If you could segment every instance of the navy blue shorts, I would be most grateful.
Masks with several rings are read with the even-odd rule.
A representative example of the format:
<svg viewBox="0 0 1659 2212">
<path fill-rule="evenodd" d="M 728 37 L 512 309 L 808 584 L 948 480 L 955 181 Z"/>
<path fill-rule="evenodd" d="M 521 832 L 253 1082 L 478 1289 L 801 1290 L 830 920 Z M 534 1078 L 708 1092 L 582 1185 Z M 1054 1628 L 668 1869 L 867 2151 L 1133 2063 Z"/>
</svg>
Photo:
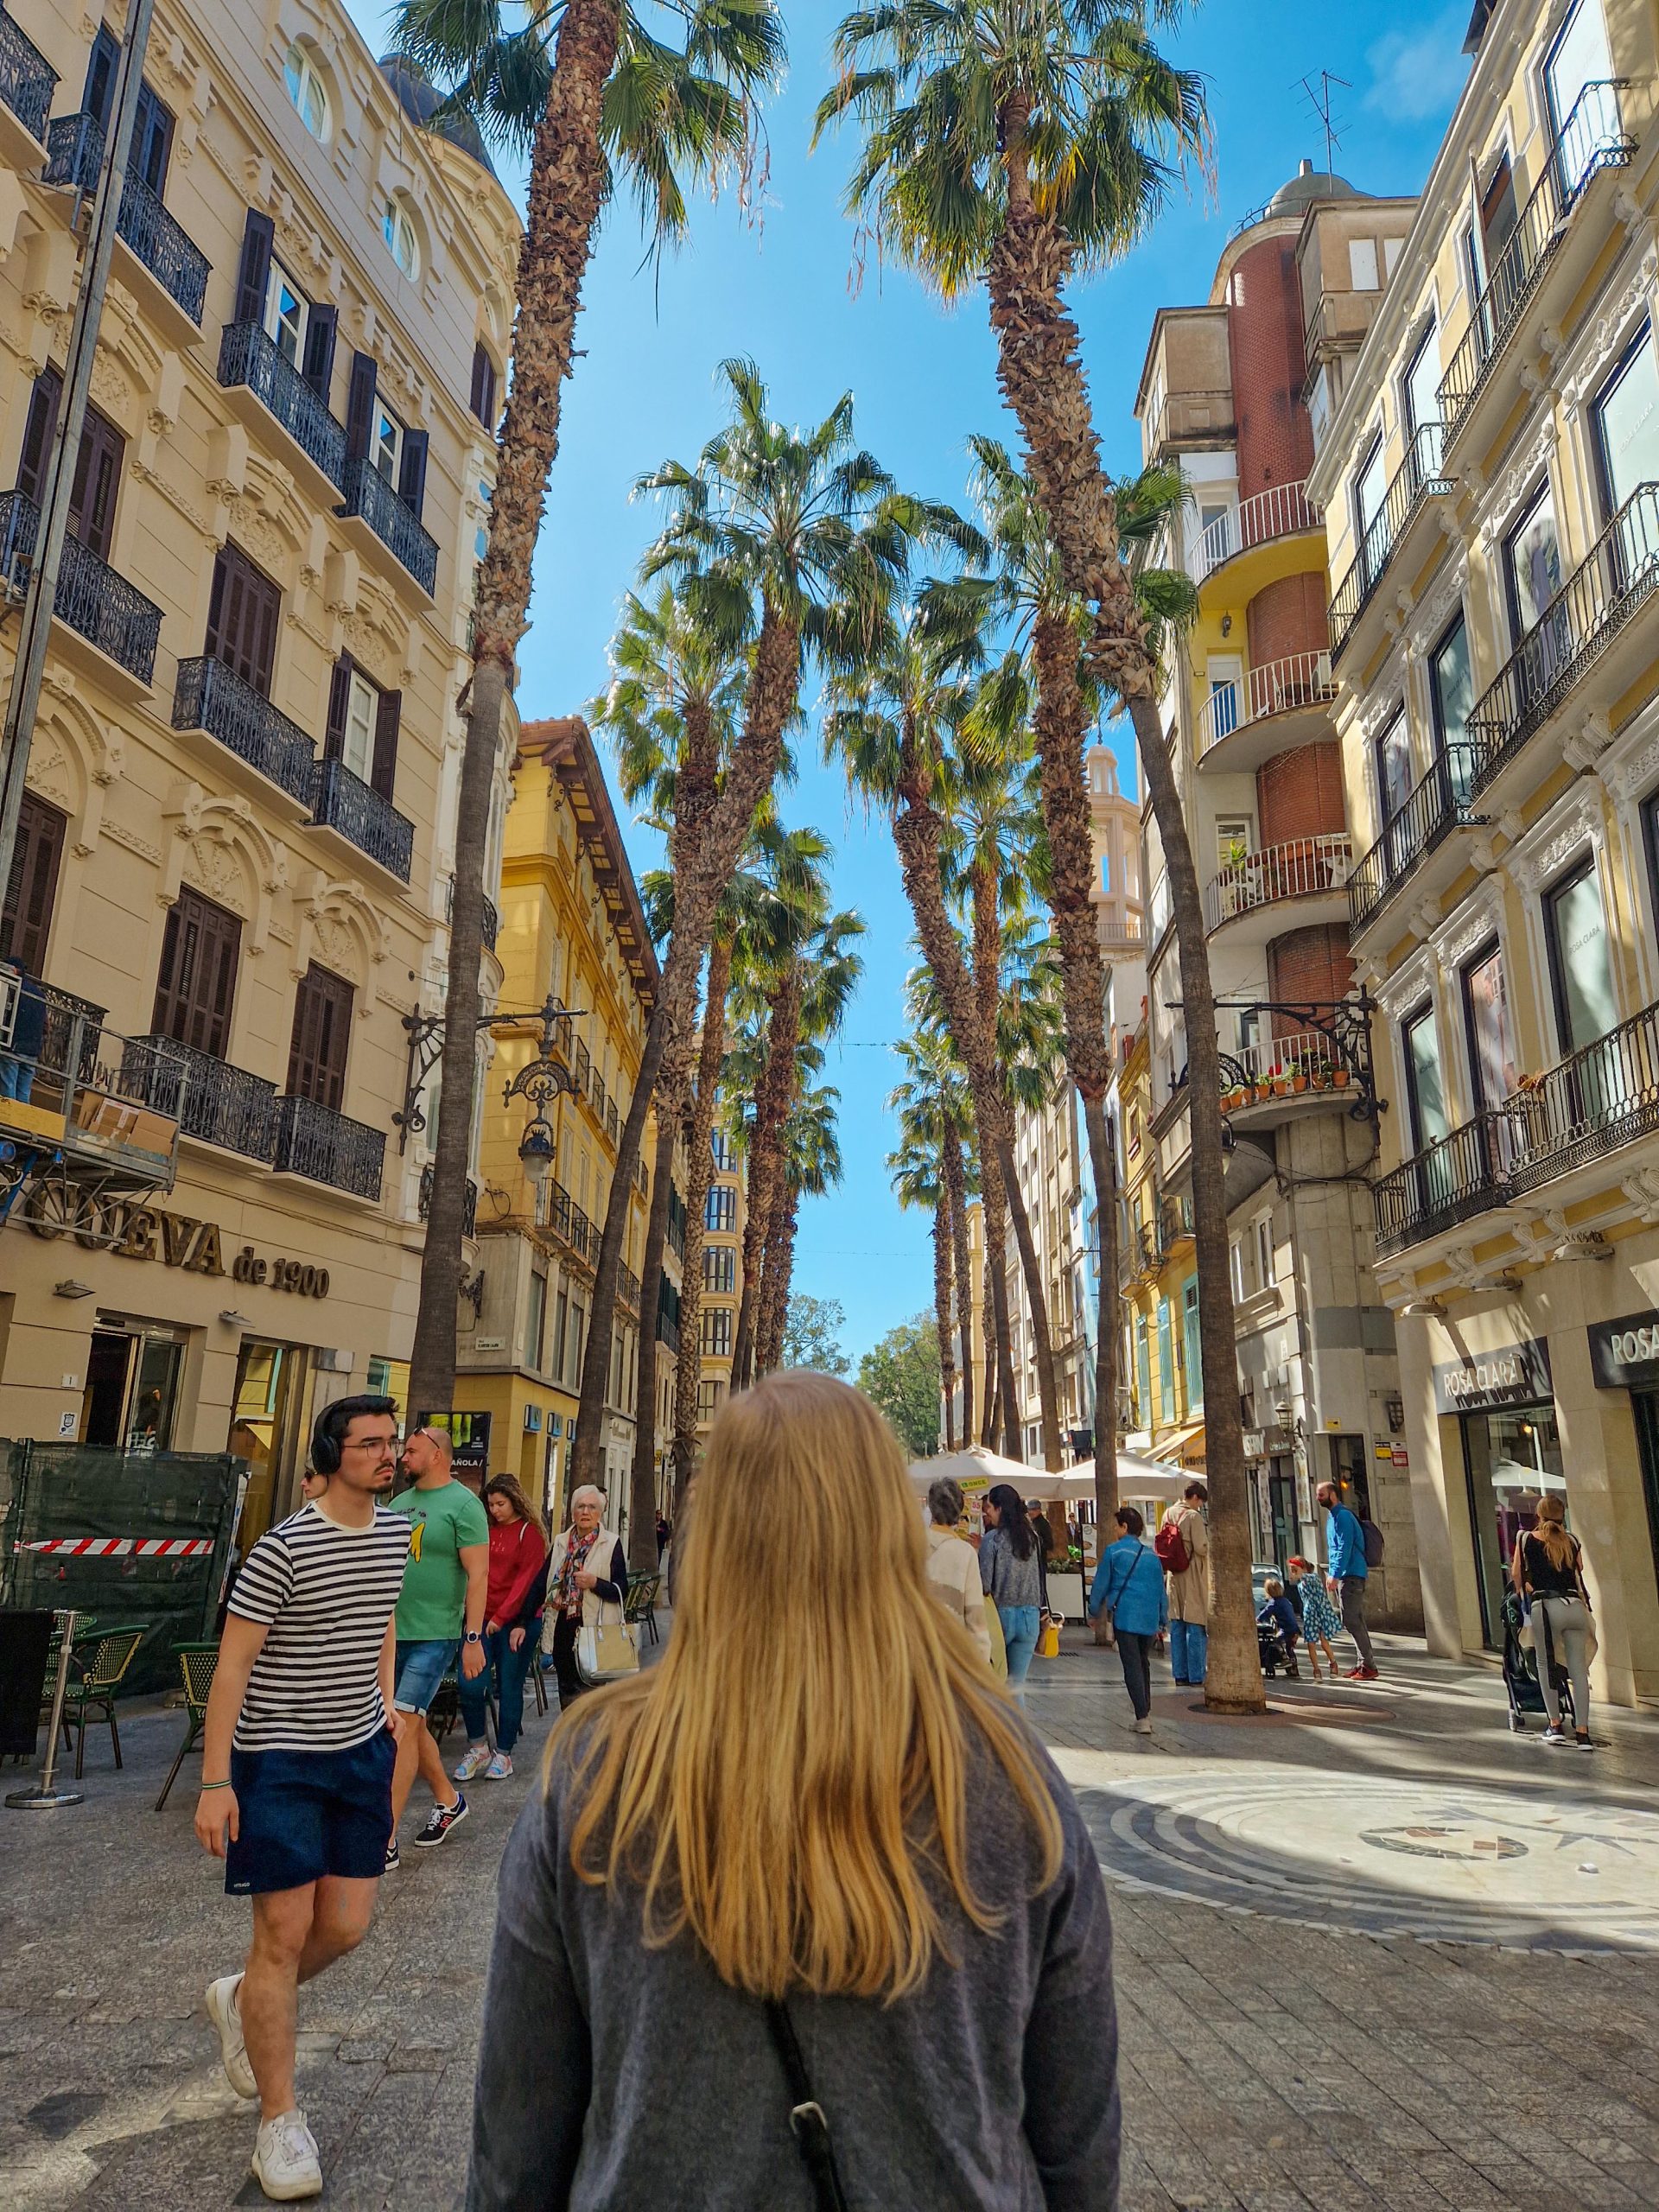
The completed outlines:
<svg viewBox="0 0 1659 2212">
<path fill-rule="evenodd" d="M 239 1834 L 227 1847 L 225 1890 L 230 1895 L 262 1894 L 303 1886 L 324 1876 L 365 1879 L 381 1876 L 391 1830 L 391 1787 L 396 1747 L 391 1731 L 383 1728 L 358 1745 L 335 1751 L 232 1751 L 230 1778 L 238 1801 Z"/>
</svg>

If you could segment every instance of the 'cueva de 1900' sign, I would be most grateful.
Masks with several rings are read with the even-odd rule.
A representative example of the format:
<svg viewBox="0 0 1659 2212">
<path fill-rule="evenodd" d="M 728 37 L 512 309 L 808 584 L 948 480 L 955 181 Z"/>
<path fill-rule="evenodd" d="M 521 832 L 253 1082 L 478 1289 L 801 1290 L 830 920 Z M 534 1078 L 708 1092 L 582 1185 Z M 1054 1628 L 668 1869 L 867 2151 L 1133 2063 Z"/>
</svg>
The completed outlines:
<svg viewBox="0 0 1659 2212">
<path fill-rule="evenodd" d="M 48 1240 L 69 1233 L 86 1249 L 107 1249 L 120 1256 L 162 1261 L 166 1266 L 212 1277 L 230 1276 L 236 1282 L 322 1298 L 331 1287 L 328 1270 L 296 1259 L 259 1256 L 251 1244 L 245 1244 L 226 1263 L 219 1227 L 214 1224 L 137 1202 L 99 1197 L 83 1198 L 72 1220 L 41 1207 L 29 1211 L 25 1217 L 34 1234 Z"/>
</svg>

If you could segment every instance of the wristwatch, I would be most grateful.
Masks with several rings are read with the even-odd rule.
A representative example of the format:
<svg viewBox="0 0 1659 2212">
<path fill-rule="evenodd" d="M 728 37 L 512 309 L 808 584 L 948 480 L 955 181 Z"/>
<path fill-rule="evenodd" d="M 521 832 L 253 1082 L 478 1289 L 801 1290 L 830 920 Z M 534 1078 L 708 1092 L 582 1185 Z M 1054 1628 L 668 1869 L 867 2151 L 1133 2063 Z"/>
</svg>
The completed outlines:
<svg viewBox="0 0 1659 2212">
<path fill-rule="evenodd" d="M 463 1640 L 467 1644 L 481 1643 L 483 1638 L 481 1631 L 466 1631 Z"/>
</svg>

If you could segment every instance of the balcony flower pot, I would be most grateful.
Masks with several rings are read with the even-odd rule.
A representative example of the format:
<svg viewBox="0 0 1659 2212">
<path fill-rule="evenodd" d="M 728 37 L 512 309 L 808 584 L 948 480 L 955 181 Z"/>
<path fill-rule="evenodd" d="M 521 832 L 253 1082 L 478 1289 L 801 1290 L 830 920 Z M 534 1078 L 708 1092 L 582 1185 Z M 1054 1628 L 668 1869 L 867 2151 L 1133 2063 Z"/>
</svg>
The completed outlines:
<svg viewBox="0 0 1659 2212">
<path fill-rule="evenodd" d="M 1331 1071 L 1331 1081 L 1333 1088 L 1339 1089 L 1345 1087 L 1350 1080 L 1350 1070 L 1342 1066 L 1334 1066 Z"/>
<path fill-rule="evenodd" d="M 1291 1078 L 1291 1089 L 1296 1095 L 1306 1091 L 1309 1086 L 1309 1077 L 1304 1072 L 1299 1072 Z"/>
<path fill-rule="evenodd" d="M 1275 1070 L 1272 1074 L 1270 1083 L 1272 1096 L 1281 1096 L 1287 1095 L 1290 1086 L 1290 1078 L 1281 1071 Z"/>
<path fill-rule="evenodd" d="M 1222 1104 L 1224 1112 L 1230 1113 L 1236 1111 L 1246 1103 L 1247 1090 L 1242 1086 L 1235 1086 L 1223 1094 Z"/>
</svg>

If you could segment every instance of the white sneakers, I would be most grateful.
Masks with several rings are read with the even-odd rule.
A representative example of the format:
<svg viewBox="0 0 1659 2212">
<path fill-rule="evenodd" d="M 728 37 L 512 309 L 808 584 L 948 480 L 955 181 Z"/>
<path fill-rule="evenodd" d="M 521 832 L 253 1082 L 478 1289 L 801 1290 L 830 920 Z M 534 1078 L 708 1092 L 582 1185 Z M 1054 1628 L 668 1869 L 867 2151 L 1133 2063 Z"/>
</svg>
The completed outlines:
<svg viewBox="0 0 1659 2212">
<path fill-rule="evenodd" d="M 1134 1732 L 1150 1736 L 1153 1732 L 1153 1722 L 1149 1717 L 1137 1719 L 1134 1724 Z"/>
<path fill-rule="evenodd" d="M 454 1779 L 462 1782 L 471 1781 L 485 1771 L 491 1763 L 492 1753 L 488 1744 L 471 1745 L 453 1770 Z"/>
<path fill-rule="evenodd" d="M 496 1779 L 509 1778 L 513 1773 L 512 1761 L 510 1755 L 498 1750 L 489 1762 L 485 1770 L 486 1778 Z"/>
<path fill-rule="evenodd" d="M 260 2124 L 251 2163 L 253 2174 L 268 2200 L 290 2202 L 321 2195 L 322 2178 L 317 2147 L 302 2113 L 297 2108 Z"/>
<path fill-rule="evenodd" d="M 219 2034 L 224 2072 L 236 2094 L 247 2099 L 258 2095 L 257 2087 L 247 2055 L 237 2002 L 242 1979 L 240 1973 L 219 1978 L 207 1986 L 203 1998 L 207 2017 Z"/>
</svg>

